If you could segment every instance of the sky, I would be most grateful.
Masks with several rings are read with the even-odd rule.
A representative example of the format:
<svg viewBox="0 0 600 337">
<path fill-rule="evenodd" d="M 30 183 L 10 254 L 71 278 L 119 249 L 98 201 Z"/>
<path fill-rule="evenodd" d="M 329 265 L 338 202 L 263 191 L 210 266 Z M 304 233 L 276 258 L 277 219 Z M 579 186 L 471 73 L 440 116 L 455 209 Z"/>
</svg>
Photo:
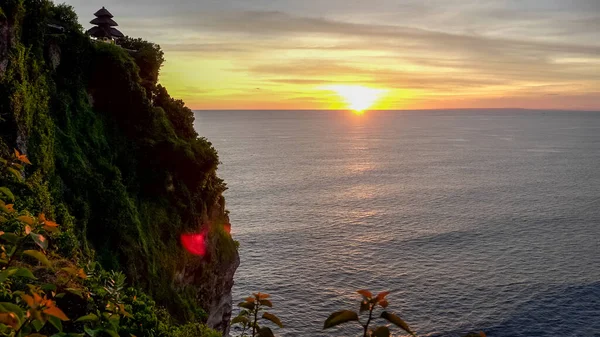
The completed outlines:
<svg viewBox="0 0 600 337">
<path fill-rule="evenodd" d="M 349 107 L 337 88 L 364 87 L 379 94 L 372 109 L 514 108 L 600 110 L 600 0 L 518 0 L 512 1 L 460 0 L 277 0 L 67 0 L 75 9 L 86 30 L 95 11 L 104 5 L 112 13 L 124 34 L 158 43 L 165 52 L 166 62 L 162 68 L 160 82 L 167 87 L 172 96 L 183 99 L 191 109 L 344 109 Z M 359 96 L 364 90 L 345 90 Z"/>
</svg>

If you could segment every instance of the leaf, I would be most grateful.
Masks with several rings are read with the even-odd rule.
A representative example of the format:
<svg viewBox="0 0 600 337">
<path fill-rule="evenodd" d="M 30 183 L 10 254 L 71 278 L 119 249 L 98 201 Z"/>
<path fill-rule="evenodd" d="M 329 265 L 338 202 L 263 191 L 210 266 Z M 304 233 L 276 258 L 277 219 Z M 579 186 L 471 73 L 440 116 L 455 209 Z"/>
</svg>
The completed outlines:
<svg viewBox="0 0 600 337">
<path fill-rule="evenodd" d="M 39 221 L 45 225 L 45 226 L 52 227 L 58 227 L 58 225 L 56 222 L 46 219 L 44 213 L 40 213 L 38 217 Z"/>
<path fill-rule="evenodd" d="M 335 312 L 328 317 L 324 324 L 324 328 L 322 329 L 327 329 L 347 322 L 354 321 L 358 321 L 358 314 L 355 312 L 347 310 Z"/>
<path fill-rule="evenodd" d="M 83 323 L 92 322 L 96 322 L 100 319 L 99 318 L 97 315 L 93 314 L 87 314 L 89 315 L 82 316 L 75 320 L 76 323 Z"/>
<path fill-rule="evenodd" d="M 380 300 L 379 305 L 383 308 L 387 308 L 389 304 L 389 302 L 385 299 L 381 301 Z"/>
<path fill-rule="evenodd" d="M 101 332 L 101 329 L 98 329 L 94 330 L 86 326 L 85 325 L 84 330 L 89 336 L 94 337 L 100 332 Z"/>
<path fill-rule="evenodd" d="M 31 323 L 35 329 L 35 330 L 39 332 L 43 327 L 45 324 L 40 321 L 36 319 L 37 320 L 32 321 Z"/>
<path fill-rule="evenodd" d="M 379 293 L 376 297 L 377 302 L 384 300 L 387 295 L 389 295 L 390 292 L 387 291 Z"/>
<path fill-rule="evenodd" d="M 262 301 L 261 299 L 259 303 L 262 305 L 267 306 L 272 308 L 273 306 L 271 301 L 264 299 Z"/>
<path fill-rule="evenodd" d="M 47 284 L 45 284 L 40 287 L 43 290 L 47 292 L 52 291 L 56 291 L 57 287 L 55 284 L 49 283 Z"/>
<path fill-rule="evenodd" d="M 17 149 L 15 149 L 15 157 L 20 161 L 27 164 L 31 165 L 31 163 L 27 157 L 26 155 L 22 154 L 21 155 Z"/>
<path fill-rule="evenodd" d="M 32 308 L 37 306 L 36 303 L 36 302 L 32 296 L 25 294 L 21 295 L 21 297 L 25 302 L 26 302 L 28 306 Z"/>
<path fill-rule="evenodd" d="M 22 253 L 29 256 L 30 256 L 36 259 L 42 263 L 43 264 L 49 267 L 53 267 L 52 266 L 50 262 L 47 258 L 42 252 L 35 250 L 27 250 Z"/>
<path fill-rule="evenodd" d="M 62 310 L 55 306 L 47 308 L 43 311 L 43 312 L 48 315 L 53 316 L 63 321 L 68 321 L 69 319 L 64 313 Z"/>
<path fill-rule="evenodd" d="M 276 316 L 267 312 L 264 312 L 262 318 L 266 319 L 274 323 L 280 327 L 281 328 L 283 328 L 283 325 L 279 318 Z"/>
<path fill-rule="evenodd" d="M 372 332 L 371 337 L 390 337 L 390 332 L 389 328 L 385 326 L 382 326 L 377 328 Z"/>
<path fill-rule="evenodd" d="M 35 222 L 35 220 L 33 217 L 25 215 L 17 217 L 17 220 L 31 226 L 33 226 Z M 27 234 L 29 234 L 28 232 Z"/>
<path fill-rule="evenodd" d="M 262 327 L 258 332 L 258 336 L 261 337 L 275 337 L 271 329 L 267 327 Z"/>
<path fill-rule="evenodd" d="M 18 268 L 14 274 L 14 276 L 18 277 L 22 277 L 31 279 L 35 280 L 36 278 L 29 269 L 25 268 Z"/>
<path fill-rule="evenodd" d="M 24 180 L 22 175 L 21 172 L 11 167 L 8 167 L 7 170 L 16 178 L 20 181 Z"/>
<path fill-rule="evenodd" d="M 406 322 L 404 322 L 401 318 L 394 314 L 393 314 L 386 311 L 382 312 L 380 317 L 385 319 L 406 331 L 407 332 L 414 336 L 415 335 Z"/>
<path fill-rule="evenodd" d="M 75 276 L 83 279 L 87 278 L 87 276 L 83 270 L 84 269 L 78 269 L 71 267 L 65 267 L 60 269 L 62 270 L 73 276 Z"/>
<path fill-rule="evenodd" d="M 104 332 L 111 336 L 112 337 L 120 337 L 118 333 L 116 331 L 109 329 L 104 329 L 103 332 Z"/>
<path fill-rule="evenodd" d="M 270 295 L 265 293 L 260 293 L 261 292 L 257 293 L 254 293 L 253 295 L 260 300 L 261 299 L 266 299 L 270 297 Z"/>
<path fill-rule="evenodd" d="M 16 200 L 12 192 L 6 187 L 0 187 L 0 192 L 5 195 L 12 201 Z"/>
<path fill-rule="evenodd" d="M 0 323 L 11 327 L 15 329 L 17 329 L 20 324 L 20 321 L 15 313 L 9 312 L 2 312 L 4 313 L 0 313 Z"/>
<path fill-rule="evenodd" d="M 253 310 L 255 309 L 255 304 L 253 303 L 246 302 L 242 302 L 238 304 L 238 306 L 252 311 Z"/>
<path fill-rule="evenodd" d="M 5 204 L 2 202 L 0 202 L 0 210 L 1 210 L 6 213 L 10 213 L 9 214 L 14 212 L 14 204 Z"/>
<path fill-rule="evenodd" d="M 82 290 L 73 288 L 66 288 L 65 290 L 81 298 L 84 298 Z"/>
<path fill-rule="evenodd" d="M 249 322 L 249 321 L 248 317 L 244 316 L 237 316 L 231 320 L 231 325 L 240 323 L 243 324 L 248 324 Z"/>
<path fill-rule="evenodd" d="M 5 240 L 12 244 L 16 244 L 18 242 L 19 238 L 19 236 L 13 233 L 5 233 L 0 237 Z"/>
<path fill-rule="evenodd" d="M 366 290 L 362 289 L 364 290 L 359 290 L 356 292 L 360 294 L 365 298 L 369 298 L 369 299 L 373 297 L 372 293 L 370 291 Z"/>
<path fill-rule="evenodd" d="M 0 312 L 10 312 L 15 313 L 21 321 L 24 317 L 24 313 L 22 308 L 15 304 L 7 302 L 2 302 L 4 303 L 0 303 Z"/>
<path fill-rule="evenodd" d="M 44 250 L 46 250 L 48 246 L 48 240 L 42 235 L 31 232 L 30 235 L 36 243 L 39 246 Z"/>
</svg>

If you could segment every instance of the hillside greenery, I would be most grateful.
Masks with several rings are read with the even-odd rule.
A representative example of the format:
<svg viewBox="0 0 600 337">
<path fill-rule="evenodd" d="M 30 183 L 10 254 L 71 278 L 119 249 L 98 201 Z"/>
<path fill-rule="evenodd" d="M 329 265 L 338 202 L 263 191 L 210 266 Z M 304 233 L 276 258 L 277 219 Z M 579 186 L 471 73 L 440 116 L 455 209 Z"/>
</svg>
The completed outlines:
<svg viewBox="0 0 600 337">
<path fill-rule="evenodd" d="M 151 303 L 152 319 L 163 306 L 174 325 L 181 322 L 200 322 L 206 315 L 200 305 L 202 300 L 194 287 L 175 286 L 176 273 L 193 258 L 182 249 L 178 239 L 182 233 L 196 231 L 226 187 L 216 174 L 218 155 L 210 142 L 196 134 L 193 128 L 193 113 L 182 101 L 173 99 L 165 88 L 157 84 L 160 69 L 164 59 L 160 46 L 140 39 L 125 38 L 122 47 L 105 43 L 93 43 L 84 33 L 72 8 L 66 5 L 57 5 L 47 0 L 5 0 L 0 3 L 0 27 L 7 29 L 10 42 L 7 54 L 8 66 L 0 78 L 0 158 L 12 158 L 15 149 L 24 153 L 33 164 L 23 167 L 22 180 L 8 179 L 9 175 L 0 177 L 0 186 L 6 187 L 15 196 L 14 208 L 33 215 L 42 214 L 60 224 L 60 231 L 51 236 L 51 251 L 58 258 L 80 268 L 95 262 L 102 271 L 122 271 L 126 277 L 125 285 Z M 223 230 L 210 231 L 218 237 L 210 241 L 222 243 L 215 249 L 216 259 L 231 259 L 237 246 Z M 47 24 L 60 24 L 66 31 L 55 30 Z M 199 325 L 185 327 L 198 332 L 205 328 Z M 146 309 L 133 309 L 133 317 Z"/>
</svg>

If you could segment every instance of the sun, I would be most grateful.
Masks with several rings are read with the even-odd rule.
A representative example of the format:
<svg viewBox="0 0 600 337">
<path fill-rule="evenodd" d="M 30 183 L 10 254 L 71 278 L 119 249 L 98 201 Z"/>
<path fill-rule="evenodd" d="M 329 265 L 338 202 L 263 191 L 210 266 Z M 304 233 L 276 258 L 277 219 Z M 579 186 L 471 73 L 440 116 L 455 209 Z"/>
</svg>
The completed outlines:
<svg viewBox="0 0 600 337">
<path fill-rule="evenodd" d="M 373 106 L 388 90 L 383 89 L 379 89 L 362 86 L 338 85 L 334 85 L 332 86 L 328 86 L 327 89 L 335 92 L 346 101 L 347 107 L 358 114 L 362 114 L 367 109 Z"/>
</svg>

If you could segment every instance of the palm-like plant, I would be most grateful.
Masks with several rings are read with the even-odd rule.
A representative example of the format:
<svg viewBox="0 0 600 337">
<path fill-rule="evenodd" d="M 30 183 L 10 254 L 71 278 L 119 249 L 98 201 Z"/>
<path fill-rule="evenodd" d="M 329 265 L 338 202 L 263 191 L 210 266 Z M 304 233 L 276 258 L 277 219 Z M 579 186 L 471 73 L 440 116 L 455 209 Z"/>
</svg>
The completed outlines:
<svg viewBox="0 0 600 337">
<path fill-rule="evenodd" d="M 270 295 L 258 292 L 245 299 L 245 301 L 238 304 L 242 309 L 239 315 L 231 321 L 231 325 L 238 324 L 242 326 L 242 332 L 241 337 L 251 336 L 254 337 L 273 337 L 274 335 L 272 331 L 269 327 L 260 327 L 258 323 L 260 318 L 265 319 L 274 323 L 282 329 L 283 325 L 278 317 L 268 312 L 264 311 L 266 307 L 273 308 L 272 302 L 268 299 Z M 258 315 L 262 312 L 262 315 Z"/>
<path fill-rule="evenodd" d="M 324 324 L 324 330 L 342 324 L 350 322 L 357 322 L 363 329 L 363 337 L 387 337 L 391 336 L 390 329 L 384 325 L 373 328 L 369 328 L 374 319 L 381 318 L 399 327 L 413 336 L 416 336 L 407 323 L 398 316 L 386 310 L 389 304 L 386 297 L 390 292 L 382 292 L 374 296 L 369 290 L 359 290 L 358 293 L 363 296 L 360 306 L 359 313 L 349 310 L 344 310 L 332 313 L 327 319 Z M 379 307 L 383 309 L 377 318 L 374 316 L 374 312 Z M 368 314 L 364 323 L 361 322 L 359 314 Z"/>
</svg>

